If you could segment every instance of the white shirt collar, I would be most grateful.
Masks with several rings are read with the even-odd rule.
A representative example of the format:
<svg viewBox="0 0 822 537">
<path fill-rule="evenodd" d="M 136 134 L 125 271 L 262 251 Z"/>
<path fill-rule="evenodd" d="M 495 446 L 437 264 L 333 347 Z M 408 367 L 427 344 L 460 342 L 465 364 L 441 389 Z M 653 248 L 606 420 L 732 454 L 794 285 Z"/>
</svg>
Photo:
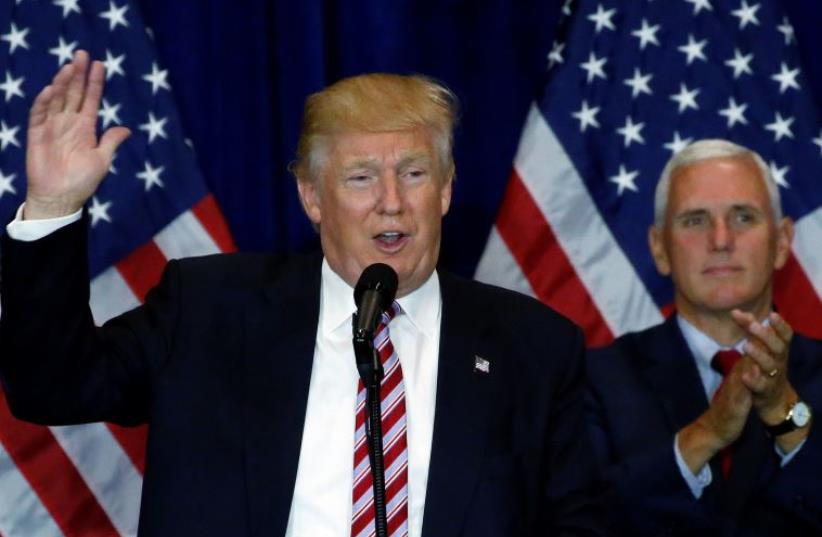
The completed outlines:
<svg viewBox="0 0 822 537">
<path fill-rule="evenodd" d="M 748 339 L 744 337 L 731 346 L 723 346 L 701 331 L 682 316 L 677 314 L 676 319 L 681 332 L 692 354 L 697 360 L 701 361 L 710 366 L 711 361 L 716 353 L 721 350 L 728 350 L 732 348 L 744 355 L 744 346 Z M 768 318 L 762 323 L 768 325 Z"/>
<path fill-rule="evenodd" d="M 356 306 L 353 296 L 353 288 L 332 270 L 324 257 L 321 272 L 321 329 L 323 333 L 329 334 L 345 327 L 350 330 L 352 315 L 356 310 Z M 421 286 L 407 295 L 397 300 L 409 321 L 419 330 L 428 337 L 433 337 L 434 329 L 439 321 L 440 286 L 436 269 Z"/>
</svg>

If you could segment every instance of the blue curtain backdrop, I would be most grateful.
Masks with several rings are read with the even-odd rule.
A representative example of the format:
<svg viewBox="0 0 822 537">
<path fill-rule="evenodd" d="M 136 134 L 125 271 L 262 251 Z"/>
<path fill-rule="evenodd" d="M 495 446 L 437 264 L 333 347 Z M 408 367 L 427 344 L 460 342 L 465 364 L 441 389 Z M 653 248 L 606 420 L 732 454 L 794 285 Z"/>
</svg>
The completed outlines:
<svg viewBox="0 0 822 537">
<path fill-rule="evenodd" d="M 205 177 L 223 209 L 240 250 L 302 251 L 317 247 L 317 238 L 300 208 L 293 179 L 285 169 L 294 153 L 304 97 L 341 77 L 372 71 L 427 74 L 444 82 L 456 92 L 462 101 L 462 119 L 456 135 L 457 183 L 450 214 L 446 217 L 441 266 L 470 277 L 481 253 L 503 193 L 527 109 L 541 82 L 563 0 L 477 0 L 473 1 L 389 0 L 229 0 L 140 0 L 142 11 L 154 34 L 161 61 L 170 69 L 170 78 L 188 135 L 193 140 Z M 822 39 L 822 2 L 818 0 L 783 0 L 795 28 L 806 75 L 818 102 L 822 104 L 822 63 L 817 59 Z"/>
</svg>

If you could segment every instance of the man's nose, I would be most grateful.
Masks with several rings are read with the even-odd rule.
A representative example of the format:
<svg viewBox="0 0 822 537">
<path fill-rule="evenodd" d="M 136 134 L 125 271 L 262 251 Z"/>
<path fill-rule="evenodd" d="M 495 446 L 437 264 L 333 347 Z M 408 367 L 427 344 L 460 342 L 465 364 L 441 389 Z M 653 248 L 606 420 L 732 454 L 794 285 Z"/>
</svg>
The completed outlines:
<svg viewBox="0 0 822 537">
<path fill-rule="evenodd" d="M 729 225 L 722 219 L 717 219 L 712 223 L 710 234 L 711 246 L 714 251 L 724 251 L 731 250 L 733 247 L 734 238 L 733 231 Z"/>
<path fill-rule="evenodd" d="M 378 207 L 380 212 L 388 214 L 397 214 L 402 211 L 403 203 L 403 195 L 402 186 L 396 174 L 392 173 L 387 173 L 381 179 L 380 183 L 381 187 L 379 193 Z"/>
</svg>

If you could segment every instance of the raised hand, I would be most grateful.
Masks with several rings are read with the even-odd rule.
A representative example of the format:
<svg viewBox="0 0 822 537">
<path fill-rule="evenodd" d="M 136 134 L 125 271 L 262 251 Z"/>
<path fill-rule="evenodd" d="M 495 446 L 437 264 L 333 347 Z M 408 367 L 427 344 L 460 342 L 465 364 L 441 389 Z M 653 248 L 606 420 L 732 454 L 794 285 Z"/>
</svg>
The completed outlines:
<svg viewBox="0 0 822 537">
<path fill-rule="evenodd" d="M 51 84 L 45 87 L 36 98 L 31 109 L 27 140 L 26 166 L 28 183 L 23 219 L 53 218 L 77 212 L 92 195 L 106 174 L 117 148 L 131 133 L 127 128 L 118 126 L 108 129 L 98 141 L 96 133 L 97 114 L 104 86 L 104 68 L 100 61 L 90 62 L 88 52 L 80 50 L 75 53 L 73 61 L 63 66 L 54 77 Z"/>
</svg>

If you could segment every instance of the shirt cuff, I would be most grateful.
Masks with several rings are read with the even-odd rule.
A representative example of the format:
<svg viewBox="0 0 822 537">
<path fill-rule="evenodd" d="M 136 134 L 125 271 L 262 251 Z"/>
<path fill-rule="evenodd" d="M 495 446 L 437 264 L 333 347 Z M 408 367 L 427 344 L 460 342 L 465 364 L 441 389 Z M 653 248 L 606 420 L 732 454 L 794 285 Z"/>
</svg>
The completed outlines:
<svg viewBox="0 0 822 537">
<path fill-rule="evenodd" d="M 786 453 L 781 449 L 777 443 L 774 443 L 774 447 L 777 454 L 781 458 L 780 467 L 783 467 L 789 463 L 800 450 L 803 446 L 807 440 L 807 438 L 805 438 L 792 450 L 790 452 Z"/>
<path fill-rule="evenodd" d="M 25 202 L 17 210 L 14 220 L 7 225 L 6 230 L 9 237 L 15 240 L 27 242 L 31 242 L 42 238 L 64 227 L 81 219 L 82 215 L 82 209 L 81 209 L 70 215 L 55 218 L 45 219 L 23 220 L 22 216 Z"/>
<path fill-rule="evenodd" d="M 696 499 L 700 498 L 703 492 L 704 488 L 708 486 L 712 481 L 712 473 L 709 465 L 705 464 L 695 476 L 684 460 L 678 446 L 678 433 L 674 439 L 674 453 L 677 465 L 683 478 L 688 486 L 691 492 Z"/>
</svg>

